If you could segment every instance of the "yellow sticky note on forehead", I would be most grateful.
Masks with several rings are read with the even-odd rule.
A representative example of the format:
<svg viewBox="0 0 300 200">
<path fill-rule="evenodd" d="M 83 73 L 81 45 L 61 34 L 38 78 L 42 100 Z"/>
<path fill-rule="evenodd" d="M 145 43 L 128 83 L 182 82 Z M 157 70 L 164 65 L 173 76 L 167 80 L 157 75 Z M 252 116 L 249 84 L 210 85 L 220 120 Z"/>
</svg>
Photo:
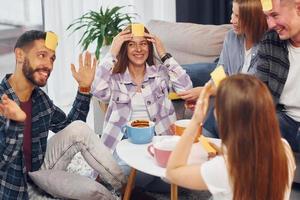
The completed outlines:
<svg viewBox="0 0 300 200">
<path fill-rule="evenodd" d="M 131 25 L 132 29 L 132 34 L 135 36 L 144 36 L 144 25 L 142 24 L 133 24 Z"/>
<path fill-rule="evenodd" d="M 48 48 L 54 51 L 55 51 L 58 44 L 58 38 L 56 34 L 52 32 L 48 32 L 46 33 L 45 46 Z"/>
<path fill-rule="evenodd" d="M 261 0 L 263 11 L 267 11 L 272 10 L 272 0 Z"/>
<path fill-rule="evenodd" d="M 221 80 L 224 80 L 222 79 L 226 78 L 226 74 L 222 65 L 220 65 L 210 74 L 212 79 L 216 86 L 217 88 Z"/>
</svg>

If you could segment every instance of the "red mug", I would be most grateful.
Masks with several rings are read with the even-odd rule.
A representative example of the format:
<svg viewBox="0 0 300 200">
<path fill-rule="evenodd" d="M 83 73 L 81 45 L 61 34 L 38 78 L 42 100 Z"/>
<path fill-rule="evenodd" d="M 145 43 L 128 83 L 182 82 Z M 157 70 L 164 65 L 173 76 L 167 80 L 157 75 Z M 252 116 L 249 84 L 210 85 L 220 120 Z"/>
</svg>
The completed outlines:
<svg viewBox="0 0 300 200">
<path fill-rule="evenodd" d="M 176 136 L 156 136 L 154 139 L 153 144 L 149 145 L 147 151 L 148 149 L 149 154 L 154 158 L 158 166 L 165 168 L 167 165 L 168 160 L 180 137 Z"/>
</svg>

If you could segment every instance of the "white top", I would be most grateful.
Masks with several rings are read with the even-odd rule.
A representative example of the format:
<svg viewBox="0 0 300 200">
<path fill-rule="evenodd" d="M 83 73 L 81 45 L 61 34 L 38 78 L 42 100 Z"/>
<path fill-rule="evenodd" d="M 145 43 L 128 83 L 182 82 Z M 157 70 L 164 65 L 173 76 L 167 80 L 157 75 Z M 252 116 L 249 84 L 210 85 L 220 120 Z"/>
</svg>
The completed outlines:
<svg viewBox="0 0 300 200">
<path fill-rule="evenodd" d="M 285 84 L 281 95 L 279 101 L 281 104 L 285 105 L 286 111 L 288 116 L 289 116 L 300 123 L 300 82 L 298 78 L 299 78 L 300 70 L 300 47 L 297 47 L 299 48 L 292 46 L 289 42 L 288 46 L 289 56 L 290 66 L 287 79 Z"/>
<path fill-rule="evenodd" d="M 244 45 L 244 53 L 245 51 L 244 59 L 244 63 L 242 68 L 240 72 L 243 73 L 247 73 L 251 62 L 251 52 L 252 48 L 251 48 L 247 50 L 246 51 L 245 43 Z"/>
<path fill-rule="evenodd" d="M 144 100 L 144 98 L 141 92 L 136 92 L 132 97 L 131 102 L 132 106 L 132 110 L 131 119 L 129 120 L 141 119 L 145 119 L 149 120 L 149 116 L 147 110 Z"/>
<path fill-rule="evenodd" d="M 232 188 L 231 190 L 228 174 L 227 168 L 224 157 L 222 156 L 218 156 L 206 162 L 201 165 L 201 174 L 209 190 L 212 194 L 214 200 L 232 200 Z M 291 190 L 291 186 L 294 174 L 295 166 L 294 158 L 293 157 L 292 152 L 288 144 L 284 139 L 283 141 L 288 159 L 290 185 L 285 195 L 285 200 L 289 200 L 289 198 Z"/>
</svg>

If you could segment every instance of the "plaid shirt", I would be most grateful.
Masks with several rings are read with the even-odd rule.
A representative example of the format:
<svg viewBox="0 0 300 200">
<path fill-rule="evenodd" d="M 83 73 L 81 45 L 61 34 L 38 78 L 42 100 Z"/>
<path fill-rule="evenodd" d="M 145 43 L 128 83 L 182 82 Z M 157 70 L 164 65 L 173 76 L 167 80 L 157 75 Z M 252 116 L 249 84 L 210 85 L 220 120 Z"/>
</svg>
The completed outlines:
<svg viewBox="0 0 300 200">
<path fill-rule="evenodd" d="M 278 34 L 274 31 L 270 31 L 265 34 L 264 38 L 261 42 L 259 46 L 258 53 L 258 60 L 256 76 L 262 80 L 268 87 L 270 91 L 273 96 L 275 102 L 277 105 L 287 79 L 288 74 L 290 65 L 288 53 L 287 42 L 286 40 L 280 40 Z"/>
<path fill-rule="evenodd" d="M 131 100 L 136 91 L 136 85 L 132 81 L 128 69 L 126 70 L 124 74 L 112 74 L 113 58 L 110 52 L 104 59 L 101 66 L 97 68 L 96 76 L 92 88 L 92 93 L 101 101 L 109 103 L 107 112 L 105 116 L 104 127 L 101 139 L 108 148 L 113 152 L 118 142 L 123 138 L 123 134 L 121 131 L 121 127 L 125 125 L 130 119 L 132 110 L 131 104 Z M 155 129 L 156 135 L 171 134 L 169 127 L 176 119 L 174 108 L 171 101 L 168 98 L 168 93 L 171 87 L 176 91 L 183 91 L 192 88 L 192 83 L 189 77 L 179 64 L 172 58 L 165 60 L 164 65 L 156 66 L 148 66 L 147 65 L 143 83 L 141 87 L 142 93 L 149 117 L 155 124 Z"/>
<path fill-rule="evenodd" d="M 33 91 L 32 96 L 32 171 L 40 170 L 39 169 L 43 162 L 47 143 L 48 131 L 50 130 L 56 133 L 66 127 L 70 123 L 75 120 L 81 120 L 85 121 L 89 110 L 90 99 L 91 95 L 85 95 L 78 93 L 72 109 L 67 117 L 64 112 L 54 105 L 52 101 L 49 98 L 40 88 L 36 87 Z M 8 121 L 0 115 L 0 177 L 1 181 L 0 186 L 0 199 L 28 199 L 27 186 L 27 176 L 23 152 L 23 139 L 24 123 L 19 123 L 12 120 Z M 0 96 L 7 94 L 9 98 L 20 104 L 20 101 L 9 84 L 8 79 L 10 75 L 7 75 L 0 85 Z"/>
</svg>

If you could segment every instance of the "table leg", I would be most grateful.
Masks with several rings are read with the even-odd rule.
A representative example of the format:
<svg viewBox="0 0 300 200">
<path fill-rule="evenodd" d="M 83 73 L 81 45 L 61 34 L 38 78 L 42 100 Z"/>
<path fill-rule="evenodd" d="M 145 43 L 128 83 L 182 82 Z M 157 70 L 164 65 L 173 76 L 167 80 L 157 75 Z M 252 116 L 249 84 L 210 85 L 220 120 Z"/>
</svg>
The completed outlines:
<svg viewBox="0 0 300 200">
<path fill-rule="evenodd" d="M 131 169 L 130 174 L 128 180 L 125 191 L 123 198 L 123 200 L 129 200 L 131 195 L 132 187 L 135 181 L 136 173 L 136 169 L 132 168 Z"/>
<path fill-rule="evenodd" d="M 176 184 L 171 184 L 171 200 L 177 200 L 178 198 L 178 188 Z"/>
</svg>

